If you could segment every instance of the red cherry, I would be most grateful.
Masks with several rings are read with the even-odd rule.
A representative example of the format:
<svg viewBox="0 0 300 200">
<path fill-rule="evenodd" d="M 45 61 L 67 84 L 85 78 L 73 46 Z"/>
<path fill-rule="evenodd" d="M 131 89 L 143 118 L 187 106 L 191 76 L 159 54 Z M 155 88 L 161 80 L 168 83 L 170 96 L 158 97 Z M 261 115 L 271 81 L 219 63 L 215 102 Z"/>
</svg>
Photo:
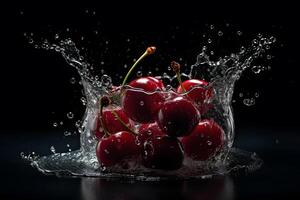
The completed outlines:
<svg viewBox="0 0 300 200">
<path fill-rule="evenodd" d="M 182 165 L 183 160 L 184 156 L 181 144 L 177 138 L 173 138 L 166 135 L 164 136 L 157 136 L 149 138 L 144 144 L 142 154 L 143 161 L 143 165 L 148 168 L 157 169 L 170 170 L 174 170 L 179 169 Z"/>
<path fill-rule="evenodd" d="M 129 119 L 121 108 L 116 108 L 112 109 L 108 109 L 104 110 L 102 115 L 103 123 L 108 132 L 112 134 L 121 131 L 127 131 L 128 129 L 133 127 L 133 124 Z M 101 139 L 104 135 L 105 134 L 103 128 L 104 127 L 101 127 L 100 119 L 98 118 L 101 116 L 97 116 L 96 121 L 96 128 L 94 132 L 94 133 L 97 139 Z M 117 118 L 114 114 L 113 111 L 117 114 L 122 121 L 126 124 L 128 128 L 125 127 Z"/>
<path fill-rule="evenodd" d="M 193 104 L 189 101 L 184 98 L 185 97 L 180 96 L 170 100 L 166 101 L 162 106 L 158 113 L 158 124 L 161 129 L 167 134 L 170 136 L 174 136 L 177 137 L 181 136 L 188 135 L 197 124 L 199 122 L 200 118 L 199 112 L 197 110 Z"/>
<path fill-rule="evenodd" d="M 191 100 L 195 102 L 195 103 L 199 109 L 201 114 L 202 114 L 208 111 L 212 106 L 209 102 L 213 95 L 213 91 L 212 87 L 208 87 L 209 83 L 203 80 L 193 79 L 189 79 L 191 80 L 187 80 L 182 83 L 182 87 L 180 85 L 177 89 L 178 94 L 179 93 L 183 93 L 185 91 L 182 89 L 183 86 L 187 93 L 186 95 L 191 99 Z"/>
<path fill-rule="evenodd" d="M 195 160 L 199 160 L 204 161 L 210 158 L 216 154 L 222 147 L 224 144 L 224 139 L 225 135 L 223 130 L 215 121 L 211 120 L 204 120 L 199 122 L 197 126 L 193 129 L 192 133 L 188 136 L 183 137 L 181 141 L 186 155 L 191 158 Z"/>
<path fill-rule="evenodd" d="M 163 83 L 159 80 L 153 77 L 143 77 L 132 81 L 128 84 L 133 88 L 131 89 L 126 89 L 123 96 L 122 101 L 123 108 L 125 113 L 129 117 L 133 120 L 140 123 L 145 123 L 154 122 L 156 118 L 156 115 L 164 99 L 162 94 L 155 91 L 163 90 Z"/>
<path fill-rule="evenodd" d="M 127 159 L 133 158 L 137 157 L 140 152 L 139 148 L 136 143 L 135 138 L 135 137 L 132 133 L 125 131 L 121 131 L 99 141 L 97 145 L 96 151 L 96 155 L 98 160 L 100 164 L 106 167 L 109 167 L 118 164 L 124 164 L 121 162 Z"/>
<path fill-rule="evenodd" d="M 143 145 L 145 141 L 151 137 L 158 136 L 160 136 L 165 135 L 159 127 L 157 123 L 153 123 L 151 124 L 142 124 L 139 129 L 139 132 L 137 136 L 137 140 L 140 145 Z"/>
</svg>

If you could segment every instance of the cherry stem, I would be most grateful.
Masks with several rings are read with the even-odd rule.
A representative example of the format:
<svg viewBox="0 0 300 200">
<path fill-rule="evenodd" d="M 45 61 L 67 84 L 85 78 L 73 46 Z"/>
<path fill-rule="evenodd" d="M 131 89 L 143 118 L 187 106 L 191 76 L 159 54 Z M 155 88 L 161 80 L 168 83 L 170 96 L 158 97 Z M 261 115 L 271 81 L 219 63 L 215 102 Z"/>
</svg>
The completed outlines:
<svg viewBox="0 0 300 200">
<path fill-rule="evenodd" d="M 146 50 L 138 59 L 132 66 L 126 75 L 122 83 L 121 88 L 123 88 L 124 87 L 129 76 L 140 61 L 144 59 L 145 57 L 154 53 L 156 49 L 156 47 L 152 46 L 153 47 L 148 47 Z"/>
<path fill-rule="evenodd" d="M 182 84 L 181 76 L 180 71 L 180 66 L 181 68 L 180 64 L 174 61 L 171 62 L 171 67 L 176 74 L 176 76 L 181 88 L 182 88 L 183 92 L 186 93 L 186 91 Z"/>
<path fill-rule="evenodd" d="M 104 97 L 101 98 L 100 103 L 100 120 L 99 118 L 101 126 L 102 127 L 104 132 L 104 136 L 102 137 L 109 137 L 107 136 L 111 135 L 107 129 L 106 128 L 105 124 L 104 124 L 102 116 L 103 116 L 103 109 L 106 105 L 103 104 L 107 104 L 102 102 L 106 102 L 102 99 L 106 98 L 108 98 L 104 96 Z"/>
<path fill-rule="evenodd" d="M 128 129 L 128 131 L 129 131 L 135 135 L 137 135 L 137 133 L 136 133 L 130 128 L 129 127 L 119 116 L 114 110 L 111 111 L 117 119 L 122 125 Z"/>
</svg>

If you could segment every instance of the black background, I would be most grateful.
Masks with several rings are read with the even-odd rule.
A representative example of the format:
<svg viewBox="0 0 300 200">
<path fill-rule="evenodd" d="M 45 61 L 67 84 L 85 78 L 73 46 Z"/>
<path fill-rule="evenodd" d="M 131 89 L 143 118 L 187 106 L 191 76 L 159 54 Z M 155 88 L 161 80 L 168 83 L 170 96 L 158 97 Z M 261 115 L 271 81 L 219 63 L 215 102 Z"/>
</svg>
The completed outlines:
<svg viewBox="0 0 300 200">
<path fill-rule="evenodd" d="M 131 198 L 140 199 L 140 196 L 132 196 L 126 192 L 132 186 L 138 191 L 158 192 L 156 198 L 166 197 L 176 190 L 183 191 L 178 198 L 187 199 L 197 198 L 197 188 L 205 188 L 212 185 L 213 191 L 219 181 L 235 185 L 233 192 L 235 198 L 277 199 L 288 197 L 300 198 L 296 187 L 299 176 L 299 112 L 299 85 L 298 70 L 299 38 L 297 6 L 284 2 L 279 4 L 273 3 L 216 3 L 199 2 L 199 5 L 187 2 L 177 3 L 167 3 L 147 1 L 138 3 L 138 8 L 124 3 L 114 2 L 88 6 L 74 3 L 66 5 L 49 3 L 26 5 L 17 4 L 2 7 L 1 18 L 1 99 L 1 157 L 1 170 L 5 175 L 0 195 L 5 199 L 13 199 L 23 196 L 27 199 L 76 197 L 80 199 L 82 194 L 71 194 L 73 189 L 78 189 L 78 183 L 91 185 L 108 190 L 117 187 L 122 199 Z M 59 179 L 40 175 L 19 159 L 19 151 L 36 151 L 42 154 L 49 154 L 49 146 L 55 144 L 64 151 L 65 143 L 79 144 L 75 137 L 63 138 L 64 130 L 74 130 L 74 122 L 82 117 L 84 109 L 79 100 L 81 96 L 81 86 L 69 84 L 70 77 L 79 78 L 74 69 L 68 66 L 59 54 L 52 52 L 34 48 L 23 35 L 33 32 L 34 38 L 47 38 L 55 42 L 54 36 L 57 32 L 61 38 L 72 38 L 79 48 L 86 48 L 81 51 L 84 57 L 97 68 L 103 68 L 111 76 L 120 71 L 125 64 L 129 64 L 149 45 L 157 45 L 158 53 L 141 65 L 146 69 L 152 64 L 166 69 L 171 60 L 180 58 L 189 65 L 193 64 L 197 55 L 207 39 L 201 38 L 203 34 L 215 34 L 217 30 L 222 30 L 227 41 L 225 45 L 216 46 L 226 53 L 231 53 L 241 44 L 247 44 L 259 33 L 276 36 L 277 41 L 270 53 L 274 56 L 270 64 L 273 70 L 255 76 L 250 72 L 246 72 L 237 83 L 234 98 L 237 102 L 233 104 L 235 117 L 237 138 L 235 146 L 258 152 L 266 162 L 265 167 L 254 175 L 242 177 L 222 177 L 217 180 L 192 183 L 177 183 L 150 185 L 136 183 L 131 185 L 86 179 Z M 252 96 L 257 90 L 260 94 L 255 106 L 248 107 L 244 105 L 238 95 L 241 91 Z M 92 189 L 102 198 L 113 199 L 108 193 L 102 194 L 103 190 Z M 55 196 L 51 191 L 56 190 L 58 186 L 68 188 Z M 105 55 L 101 50 L 105 41 L 109 41 L 108 51 Z M 65 114 L 70 111 L 74 112 L 75 118 L 69 121 Z M 56 130 L 51 124 L 62 121 L 65 123 Z M 247 187 L 255 189 L 250 195 Z M 239 38 L 236 33 L 240 30 L 243 34 Z M 210 32 L 210 25 L 214 25 L 214 30 Z M 15 183 L 18 178 L 23 181 Z M 42 186 L 36 187 L 40 181 Z M 104 59 L 105 65 L 100 64 Z M 190 188 L 186 192 L 183 188 Z M 178 196 L 175 191 L 174 198 Z M 225 26 L 230 23 L 230 28 Z M 235 186 L 241 184 L 240 188 Z"/>
</svg>

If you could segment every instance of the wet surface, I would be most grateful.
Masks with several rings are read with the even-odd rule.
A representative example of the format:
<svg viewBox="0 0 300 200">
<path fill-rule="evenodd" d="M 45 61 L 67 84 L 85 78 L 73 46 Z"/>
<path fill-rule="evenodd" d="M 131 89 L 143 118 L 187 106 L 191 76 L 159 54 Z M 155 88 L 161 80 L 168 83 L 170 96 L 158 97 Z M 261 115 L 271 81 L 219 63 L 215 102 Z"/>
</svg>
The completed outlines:
<svg viewBox="0 0 300 200">
<path fill-rule="evenodd" d="M 220 176 L 210 179 L 186 181 L 140 182 L 130 182 L 111 180 L 105 180 L 97 178 L 62 178 L 44 175 L 23 161 L 20 157 L 20 152 L 33 151 L 42 155 L 51 153 L 49 149 L 50 145 L 55 145 L 56 149 L 61 150 L 65 148 L 66 141 L 61 134 L 55 133 L 39 133 L 37 134 L 8 132 L 2 135 L 0 142 L 1 158 L 1 179 L 0 199 L 82 199 L 86 200 L 103 199 L 204 199 L 300 199 L 300 193 L 298 186 L 298 181 L 300 177 L 300 163 L 299 159 L 300 151 L 300 136 L 298 130 L 285 130 L 257 128 L 258 129 L 249 129 L 239 130 L 236 139 L 235 146 L 250 151 L 254 151 L 258 153 L 265 163 L 261 169 L 253 173 L 247 174 L 234 174 L 230 176 Z M 67 138 L 69 143 L 74 146 L 79 143 L 75 138 Z"/>
</svg>

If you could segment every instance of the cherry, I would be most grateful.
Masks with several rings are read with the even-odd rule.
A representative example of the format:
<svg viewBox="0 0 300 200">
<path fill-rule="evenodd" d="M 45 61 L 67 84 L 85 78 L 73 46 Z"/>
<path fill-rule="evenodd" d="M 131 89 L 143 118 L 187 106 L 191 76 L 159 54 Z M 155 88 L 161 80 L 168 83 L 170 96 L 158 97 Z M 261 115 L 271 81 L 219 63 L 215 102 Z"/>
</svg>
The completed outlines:
<svg viewBox="0 0 300 200">
<path fill-rule="evenodd" d="M 133 126 L 133 124 L 129 119 L 124 112 L 122 108 L 119 107 L 117 108 L 103 110 L 102 115 L 103 124 L 109 133 L 113 133 L 111 134 L 121 131 L 126 131 L 132 128 Z M 105 133 L 104 129 L 101 125 L 100 116 L 100 112 L 99 114 L 96 118 L 96 128 L 94 132 L 95 135 L 97 139 L 101 139 L 104 135 Z M 118 118 L 119 116 L 119 120 Z"/>
<path fill-rule="evenodd" d="M 137 122 L 141 123 L 145 123 L 154 122 L 155 118 L 160 106 L 164 99 L 162 94 L 158 91 L 164 89 L 164 85 L 163 85 L 162 81 L 150 76 L 148 77 L 144 77 L 131 81 L 128 85 L 130 86 L 129 90 L 124 88 L 126 82 L 129 76 L 138 63 L 145 57 L 154 53 L 156 49 L 155 47 L 148 47 L 144 53 L 137 60 L 130 69 L 125 77 L 121 86 L 122 94 L 122 102 L 123 108 L 126 114 L 132 119 Z"/>
<path fill-rule="evenodd" d="M 135 140 L 135 136 L 131 133 L 126 131 L 121 131 L 119 132 L 104 138 L 98 142 L 96 149 L 96 155 L 99 162 L 102 166 L 108 167 L 113 166 L 117 164 L 123 164 L 122 162 L 126 160 L 126 159 L 135 158 L 139 155 L 140 151 L 138 146 L 137 145 Z"/>
<path fill-rule="evenodd" d="M 186 136 L 181 139 L 182 144 L 186 155 L 187 156 L 195 160 L 199 160 L 204 161 L 210 158 L 214 155 L 221 149 L 224 144 L 224 139 L 225 135 L 223 129 L 214 121 L 211 119 L 209 120 L 205 119 L 207 120 L 200 121 L 196 127 L 193 130 L 189 136 Z"/>
<path fill-rule="evenodd" d="M 184 156 L 182 147 L 178 139 L 177 138 L 173 138 L 166 135 L 162 136 L 158 136 L 150 137 L 144 144 L 142 154 L 142 161 L 144 166 L 148 168 L 156 169 L 169 170 L 174 170 L 179 169 L 182 165 L 183 160 Z"/>
<path fill-rule="evenodd" d="M 162 82 L 157 79 L 153 77 L 143 77 L 132 81 L 128 84 L 134 89 L 126 89 L 124 93 L 122 98 L 122 102 L 123 108 L 127 116 L 133 120 L 140 123 L 145 123 L 154 122 L 158 111 L 161 105 L 164 100 L 163 96 L 158 90 L 162 90 L 163 86 Z"/>
<path fill-rule="evenodd" d="M 161 129 L 167 134 L 170 136 L 180 137 L 181 136 L 188 135 L 197 124 L 200 119 L 200 117 L 199 113 L 193 104 L 182 96 L 178 97 L 173 98 L 175 99 L 168 100 L 164 102 L 161 108 L 158 113 L 158 124 Z"/>
<path fill-rule="evenodd" d="M 211 87 L 209 87 L 209 83 L 203 80 L 193 79 L 192 79 L 184 81 L 181 85 L 178 86 L 177 91 L 179 93 L 183 93 L 187 92 L 185 95 L 192 100 L 196 104 L 199 109 L 201 114 L 203 114 L 208 111 L 211 107 L 212 106 L 209 102 L 210 99 L 211 101 L 213 94 L 213 88 Z"/>
<path fill-rule="evenodd" d="M 160 136 L 165 135 L 159 127 L 157 123 L 152 123 L 150 124 L 142 124 L 139 129 L 139 132 L 137 136 L 137 140 L 140 145 L 143 145 L 145 141 L 151 137 L 158 136 Z"/>
</svg>

